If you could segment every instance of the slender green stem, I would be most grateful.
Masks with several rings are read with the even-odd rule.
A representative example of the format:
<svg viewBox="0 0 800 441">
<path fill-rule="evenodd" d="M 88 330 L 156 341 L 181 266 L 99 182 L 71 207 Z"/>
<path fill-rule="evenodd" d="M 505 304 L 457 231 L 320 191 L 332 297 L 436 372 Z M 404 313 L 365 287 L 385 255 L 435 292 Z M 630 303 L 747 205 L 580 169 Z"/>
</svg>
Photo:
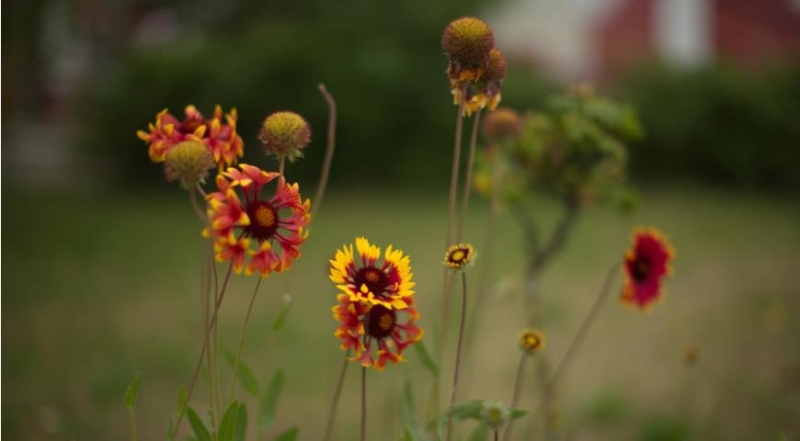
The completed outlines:
<svg viewBox="0 0 800 441">
<path fill-rule="evenodd" d="M 557 382 L 560 376 L 563 375 L 588 332 L 610 290 L 611 284 L 620 267 L 620 263 L 616 263 L 610 269 L 592 307 L 582 322 L 577 332 L 568 346 L 565 354 L 558 364 L 551 377 L 544 389 L 542 399 L 539 405 L 540 408 L 547 398 L 551 390 Z"/>
<path fill-rule="evenodd" d="M 208 217 L 201 208 L 197 199 L 197 195 L 194 188 L 189 191 L 190 201 L 194 212 L 203 223 L 207 225 L 208 223 Z"/>
<path fill-rule="evenodd" d="M 230 400 L 233 400 L 234 396 L 239 367 L 241 359 L 246 331 L 252 311 L 255 300 L 261 283 L 263 279 L 262 277 L 257 277 L 257 282 L 252 294 L 240 334 L 237 351 L 235 359 L 231 383 Z"/>
<path fill-rule="evenodd" d="M 459 181 L 460 161 L 462 142 L 463 115 L 465 106 L 463 102 L 459 104 L 456 123 L 453 162 L 452 162 L 450 187 L 448 205 L 448 218 L 446 230 L 446 239 L 445 248 L 449 247 L 452 243 L 452 227 L 456 206 L 456 195 Z"/>
<path fill-rule="evenodd" d="M 452 391 L 448 413 L 448 420 L 446 441 L 450 441 L 452 433 L 452 417 L 451 412 L 456 400 L 457 391 L 460 367 L 460 363 L 462 347 L 462 342 L 464 334 L 464 329 L 467 306 L 467 292 L 466 273 L 462 271 L 462 304 L 459 331 L 459 335 L 454 370 Z"/>
<path fill-rule="evenodd" d="M 471 185 L 473 169 L 475 158 L 478 131 L 482 110 L 479 109 L 475 114 L 472 127 L 468 157 L 465 180 L 463 184 L 463 190 L 461 208 L 456 238 L 456 242 L 461 242 L 468 205 L 471 192 Z"/>
<path fill-rule="evenodd" d="M 335 134 L 337 115 L 337 110 L 335 101 L 332 96 L 328 91 L 324 84 L 319 84 L 319 89 L 328 104 L 329 110 L 329 117 L 327 137 L 327 145 L 325 158 L 320 178 L 313 202 L 311 213 L 311 219 L 313 220 L 318 210 L 324 195 L 329 178 L 329 174 L 335 147 Z"/>
<path fill-rule="evenodd" d="M 282 178 L 285 180 L 284 172 L 285 166 L 285 157 L 281 157 L 279 160 L 279 172 Z"/>
<path fill-rule="evenodd" d="M 132 441 L 137 441 L 137 429 L 135 413 L 135 409 L 132 405 L 128 407 L 131 427 L 131 437 Z"/>
<path fill-rule="evenodd" d="M 199 373 L 203 358 L 209 345 L 211 330 L 216 323 L 220 306 L 225 294 L 232 270 L 232 264 L 230 264 L 222 285 L 222 289 L 215 306 L 215 311 L 205 335 L 204 340 L 198 360 L 195 366 L 191 381 L 187 393 L 186 403 L 190 402 L 196 383 L 197 378 Z M 185 410 L 186 406 L 184 406 L 176 422 L 175 428 L 173 432 L 177 434 L 185 414 Z"/>
<path fill-rule="evenodd" d="M 330 409 L 324 437 L 324 441 L 329 441 L 332 434 L 335 417 L 338 407 L 338 403 L 341 393 L 347 368 L 349 365 L 350 350 L 348 350 L 345 355 L 344 361 L 340 372 L 338 381 L 332 401 Z"/>
<path fill-rule="evenodd" d="M 514 389 L 513 395 L 510 407 L 515 408 L 518 406 L 520 393 L 521 393 L 524 368 L 527 355 L 523 352 L 520 361 L 517 372 Z M 511 439 L 512 429 L 513 420 L 509 421 L 503 437 L 504 441 L 508 441 Z"/>
<path fill-rule="evenodd" d="M 360 436 L 361 441 L 365 441 L 366 439 L 366 400 L 366 372 L 367 368 L 364 366 L 362 366 L 361 385 L 361 438 Z"/>
<path fill-rule="evenodd" d="M 216 283 L 216 281 L 212 282 L 212 267 L 215 281 L 216 279 L 216 268 L 214 260 L 214 255 L 213 244 L 209 242 L 208 253 L 204 262 L 204 289 L 205 293 L 204 310 L 204 332 L 208 332 L 208 328 L 210 323 L 212 305 L 216 299 L 212 300 L 212 283 Z M 206 366 L 207 364 L 206 374 L 209 408 L 209 424 L 213 431 L 216 427 L 216 421 L 213 390 L 212 369 L 211 347 L 206 352 Z"/>
</svg>

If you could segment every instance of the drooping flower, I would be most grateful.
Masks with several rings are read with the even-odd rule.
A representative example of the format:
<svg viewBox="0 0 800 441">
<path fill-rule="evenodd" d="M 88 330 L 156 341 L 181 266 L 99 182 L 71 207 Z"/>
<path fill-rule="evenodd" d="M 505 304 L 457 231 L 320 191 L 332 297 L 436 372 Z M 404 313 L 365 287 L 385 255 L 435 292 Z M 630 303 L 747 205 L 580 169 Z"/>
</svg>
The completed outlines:
<svg viewBox="0 0 800 441">
<path fill-rule="evenodd" d="M 372 305 L 379 305 L 388 309 L 402 309 L 407 307 L 411 297 L 414 293 L 409 256 L 404 256 L 402 250 L 395 250 L 390 244 L 386 249 L 382 263 L 377 262 L 382 254 L 380 248 L 370 244 L 366 238 L 360 237 L 355 241 L 358 258 L 354 255 L 352 244 L 337 251 L 333 260 L 331 260 L 330 279 L 353 302 L 362 302 Z"/>
<path fill-rule="evenodd" d="M 272 114 L 267 117 L 262 124 L 259 134 L 259 138 L 262 142 L 267 153 L 275 156 L 279 159 L 286 158 L 293 162 L 295 160 L 303 156 L 302 149 L 308 146 L 311 140 L 311 131 L 309 125 L 303 117 L 296 113 L 287 111 L 280 111 Z"/>
<path fill-rule="evenodd" d="M 443 263 L 448 268 L 457 271 L 462 271 L 469 265 L 473 263 L 476 255 L 473 245 L 466 243 L 468 244 L 459 244 L 449 247 L 445 254 Z"/>
<path fill-rule="evenodd" d="M 258 271 L 263 278 L 271 273 L 285 271 L 291 266 L 292 261 L 300 256 L 299 246 L 306 240 L 308 234 L 305 228 L 310 219 L 310 200 L 302 201 L 298 184 L 288 184 L 277 172 L 267 172 L 246 163 L 231 167 L 217 176 L 216 183 L 219 191 L 208 194 L 208 214 L 212 225 L 203 233 L 214 238 L 216 257 L 219 261 L 231 260 L 234 270 L 239 274 L 244 268 L 247 275 Z M 269 198 L 262 193 L 264 186 L 277 179 L 277 187 L 273 196 Z M 245 260 L 249 254 L 249 260 L 245 269 Z"/>
<path fill-rule="evenodd" d="M 452 81 L 458 82 L 465 81 L 475 81 L 483 75 L 489 59 L 489 54 L 495 43 L 493 31 L 484 21 L 474 17 L 461 17 L 449 23 L 444 30 L 441 43 L 449 61 L 448 74 Z"/>
<path fill-rule="evenodd" d="M 520 336 L 519 341 L 520 348 L 527 354 L 532 355 L 544 349 L 546 345 L 546 341 L 544 335 L 541 331 L 530 329 L 525 329 Z"/>
<path fill-rule="evenodd" d="M 663 290 L 661 284 L 663 277 L 671 273 L 671 261 L 675 253 L 667 240 L 658 230 L 652 228 L 648 229 L 639 228 L 634 231 L 632 248 L 626 253 L 623 265 L 623 272 L 625 276 L 625 281 L 621 295 L 621 302 L 643 309 L 648 309 L 655 302 L 661 298 Z"/>
<path fill-rule="evenodd" d="M 507 70 L 507 63 L 500 49 L 494 48 L 490 52 L 490 56 L 483 73 L 479 78 L 472 81 L 455 80 L 451 77 L 451 90 L 454 100 L 454 104 L 459 105 L 463 103 L 464 107 L 463 112 L 464 116 L 469 116 L 478 110 L 487 108 L 492 111 L 496 109 L 502 97 L 500 92 Z"/>
<path fill-rule="evenodd" d="M 382 370 L 389 360 L 396 364 L 404 360 L 402 353 L 410 345 L 420 340 L 423 336 L 423 331 L 414 323 L 421 316 L 413 304 L 413 298 L 408 296 L 405 300 L 407 306 L 401 309 L 389 308 L 381 304 L 374 304 L 357 300 L 353 301 L 349 294 L 338 294 L 337 305 L 332 308 L 334 318 L 338 321 L 339 325 L 334 335 L 342 340 L 341 349 L 352 350 L 353 354 L 350 360 L 357 361 L 363 366 Z"/>
<path fill-rule="evenodd" d="M 181 121 L 165 109 L 156 115 L 156 121 L 148 125 L 148 131 L 139 130 L 136 135 L 148 144 L 150 160 L 157 163 L 165 161 L 168 153 L 174 146 L 183 141 L 195 141 L 200 142 L 208 148 L 215 161 L 220 167 L 232 165 L 243 155 L 243 141 L 236 131 L 237 112 L 235 108 L 225 115 L 225 123 L 222 122 L 223 116 L 222 108 L 217 105 L 211 118 L 207 119 L 192 105 L 188 105 L 185 109 L 185 118 Z"/>
</svg>

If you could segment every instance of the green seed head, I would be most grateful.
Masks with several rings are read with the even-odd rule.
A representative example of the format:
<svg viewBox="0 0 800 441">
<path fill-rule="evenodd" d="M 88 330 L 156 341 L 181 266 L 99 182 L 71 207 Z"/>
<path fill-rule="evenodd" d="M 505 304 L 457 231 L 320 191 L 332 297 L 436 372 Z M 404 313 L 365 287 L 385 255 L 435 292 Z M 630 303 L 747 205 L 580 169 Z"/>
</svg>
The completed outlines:
<svg viewBox="0 0 800 441">
<path fill-rule="evenodd" d="M 272 154 L 279 158 L 287 158 L 292 161 L 303 156 L 301 150 L 308 146 L 311 140 L 311 133 L 310 126 L 303 117 L 296 113 L 287 111 L 280 111 L 270 115 L 264 120 L 259 134 L 259 138 L 263 144 L 267 154 Z"/>
<path fill-rule="evenodd" d="M 494 35 L 490 27 L 482 20 L 472 17 L 463 17 L 453 21 L 445 28 L 442 38 L 442 47 L 452 61 L 464 68 L 475 68 L 484 66 L 488 60 L 490 52 L 495 43 Z"/>
<path fill-rule="evenodd" d="M 177 144 L 170 149 L 166 156 L 164 167 L 164 171 L 166 179 L 171 182 L 178 181 L 181 188 L 188 190 L 192 188 L 196 185 L 205 182 L 209 169 L 213 168 L 215 164 L 213 156 L 207 147 L 199 141 L 184 141 Z"/>
</svg>

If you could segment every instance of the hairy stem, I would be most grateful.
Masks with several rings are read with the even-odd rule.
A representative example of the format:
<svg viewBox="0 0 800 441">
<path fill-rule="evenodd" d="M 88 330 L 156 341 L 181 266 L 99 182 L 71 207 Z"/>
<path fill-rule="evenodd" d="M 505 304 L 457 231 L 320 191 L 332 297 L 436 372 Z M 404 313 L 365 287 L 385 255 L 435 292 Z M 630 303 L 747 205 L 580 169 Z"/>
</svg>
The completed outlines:
<svg viewBox="0 0 800 441">
<path fill-rule="evenodd" d="M 261 283 L 263 279 L 262 277 L 257 277 L 257 282 L 252 294 L 248 307 L 239 338 L 238 347 L 235 359 L 231 383 L 230 400 L 233 400 L 234 396 L 239 367 L 241 359 L 246 331 L 252 311 L 255 300 Z"/>
<path fill-rule="evenodd" d="M 335 101 L 323 83 L 318 85 L 319 89 L 328 104 L 329 110 L 329 117 L 327 137 L 327 145 L 325 158 L 320 178 L 313 202 L 311 214 L 311 219 L 313 220 L 320 206 L 325 192 L 329 177 L 330 169 L 334 153 L 335 145 L 335 134 L 337 115 L 337 109 Z"/>
<path fill-rule="evenodd" d="M 467 306 L 467 294 L 466 273 L 462 271 L 462 304 L 459 331 L 459 335 L 454 369 L 453 382 L 450 404 L 448 411 L 448 420 L 446 441 L 450 441 L 452 433 L 452 417 L 451 412 L 456 400 L 458 383 L 459 378 L 460 364 L 466 312 Z"/>
<path fill-rule="evenodd" d="M 472 175 L 475 158 L 478 130 L 482 111 L 478 110 L 475 114 L 471 134 L 469 151 L 466 172 L 465 180 L 463 184 L 463 190 L 460 214 L 456 237 L 456 242 L 461 242 L 464 226 L 471 190 Z"/>
<path fill-rule="evenodd" d="M 324 437 L 324 441 L 329 441 L 332 434 L 335 417 L 338 407 L 338 402 L 341 394 L 346 372 L 349 362 L 350 350 L 348 350 L 345 355 L 342 367 L 340 371 L 339 377 L 329 412 L 328 420 L 326 425 L 326 429 Z"/>
</svg>

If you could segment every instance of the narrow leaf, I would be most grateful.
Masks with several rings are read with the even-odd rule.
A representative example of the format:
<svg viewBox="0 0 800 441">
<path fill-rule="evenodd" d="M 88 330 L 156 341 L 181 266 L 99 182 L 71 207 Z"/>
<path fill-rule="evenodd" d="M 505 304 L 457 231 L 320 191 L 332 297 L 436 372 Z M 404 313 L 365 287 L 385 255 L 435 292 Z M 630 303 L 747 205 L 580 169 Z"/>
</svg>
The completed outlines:
<svg viewBox="0 0 800 441">
<path fill-rule="evenodd" d="M 490 427 L 483 422 L 479 422 L 474 429 L 467 440 L 468 441 L 484 441 L 488 438 L 490 431 Z"/>
<path fill-rule="evenodd" d="M 422 439 L 423 428 L 421 426 L 417 415 L 413 390 L 411 382 L 407 380 L 404 387 L 403 394 L 403 399 L 401 405 L 401 423 L 405 426 L 406 431 L 410 431 L 411 435 L 414 440 Z"/>
<path fill-rule="evenodd" d="M 184 410 L 187 404 L 187 394 L 185 389 L 182 385 L 181 387 L 178 396 L 177 411 L 180 415 Z"/>
<path fill-rule="evenodd" d="M 456 405 L 451 411 L 451 416 L 457 420 L 461 420 L 469 418 L 476 419 L 480 419 L 482 415 L 480 415 L 483 402 L 482 400 L 474 400 L 462 404 Z"/>
<path fill-rule="evenodd" d="M 218 441 L 244 441 L 246 436 L 247 426 L 247 413 L 245 404 L 238 401 L 233 401 L 228 408 L 222 418 L 219 429 L 218 436 Z"/>
<path fill-rule="evenodd" d="M 425 367 L 437 378 L 439 374 L 439 370 L 434 361 L 430 355 L 423 341 L 419 341 L 413 345 L 419 358 L 423 365 Z"/>
<path fill-rule="evenodd" d="M 529 412 L 527 409 L 517 408 L 511 408 L 510 411 L 510 419 L 515 419 L 525 415 Z"/>
<path fill-rule="evenodd" d="M 299 427 L 295 426 L 278 435 L 275 439 L 275 441 L 295 441 L 297 437 L 299 432 Z"/>
<path fill-rule="evenodd" d="M 139 389 L 141 381 L 141 373 L 137 373 L 131 383 L 127 386 L 124 400 L 126 406 L 130 408 L 134 408 L 136 404 Z"/>
<path fill-rule="evenodd" d="M 259 426 L 261 431 L 264 432 L 268 429 L 274 420 L 280 395 L 282 391 L 284 380 L 284 369 L 279 369 L 272 378 L 265 393 L 262 395 L 259 419 Z"/>
<path fill-rule="evenodd" d="M 260 387 L 256 378 L 251 368 L 246 364 L 244 360 L 240 358 L 237 377 L 245 390 L 252 395 L 258 396 L 260 392 Z M 235 356 L 232 352 L 225 350 L 225 357 L 232 369 L 235 368 Z"/>
<path fill-rule="evenodd" d="M 291 297 L 287 294 L 284 298 L 284 307 L 274 321 L 271 329 L 275 332 L 279 331 L 285 323 L 293 303 Z"/>
<path fill-rule="evenodd" d="M 413 435 L 411 430 L 407 425 L 405 428 L 404 434 L 403 441 L 416 441 L 416 440 Z"/>
<path fill-rule="evenodd" d="M 200 441 L 212 441 L 212 437 L 209 431 L 202 420 L 190 405 L 187 409 L 187 416 L 189 423 L 193 430 L 197 440 Z"/>
</svg>

